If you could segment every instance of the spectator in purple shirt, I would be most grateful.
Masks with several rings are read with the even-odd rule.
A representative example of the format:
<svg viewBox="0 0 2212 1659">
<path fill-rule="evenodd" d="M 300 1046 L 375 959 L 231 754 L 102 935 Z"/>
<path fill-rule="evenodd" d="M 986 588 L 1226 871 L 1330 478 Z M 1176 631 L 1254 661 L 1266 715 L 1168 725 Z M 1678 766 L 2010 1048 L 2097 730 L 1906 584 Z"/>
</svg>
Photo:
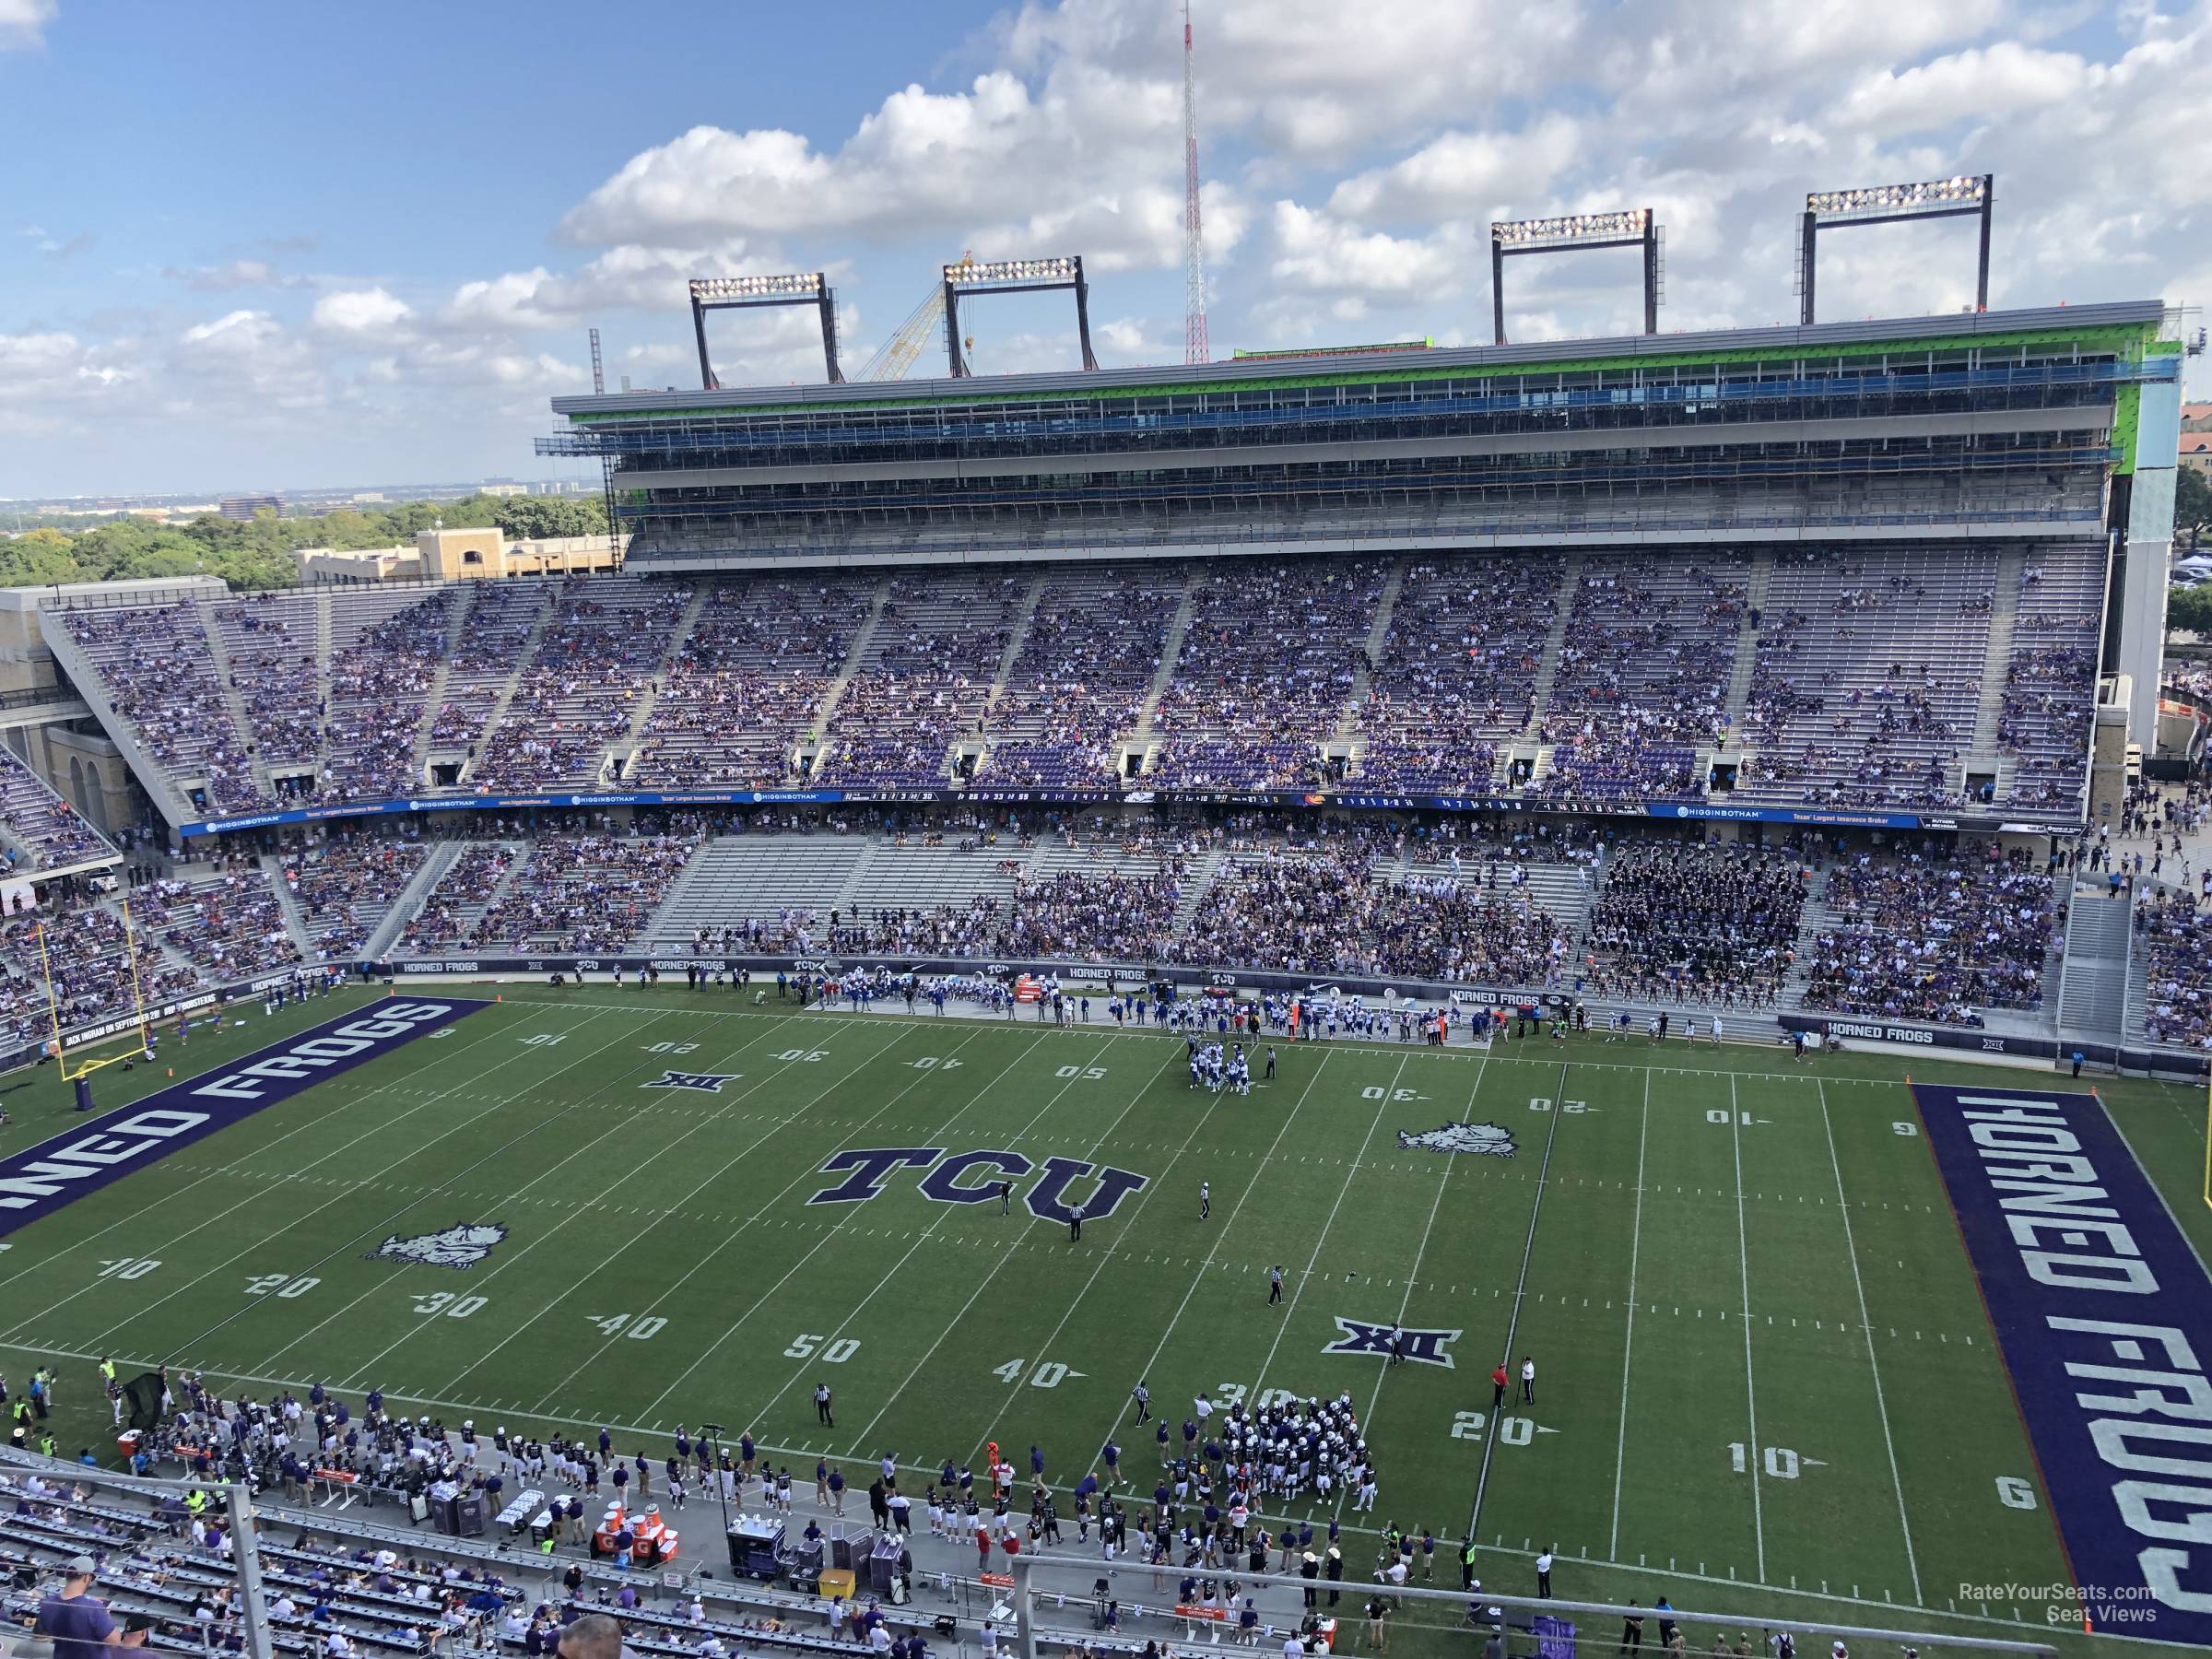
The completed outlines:
<svg viewBox="0 0 2212 1659">
<path fill-rule="evenodd" d="M 92 1558 L 79 1554 L 67 1563 L 65 1579 L 60 1591 L 44 1598 L 40 1607 L 35 1627 L 37 1633 L 53 1638 L 54 1659 L 89 1659 L 102 1648 L 120 1645 L 121 1631 L 102 1602 L 89 1594 L 96 1569 Z"/>
</svg>

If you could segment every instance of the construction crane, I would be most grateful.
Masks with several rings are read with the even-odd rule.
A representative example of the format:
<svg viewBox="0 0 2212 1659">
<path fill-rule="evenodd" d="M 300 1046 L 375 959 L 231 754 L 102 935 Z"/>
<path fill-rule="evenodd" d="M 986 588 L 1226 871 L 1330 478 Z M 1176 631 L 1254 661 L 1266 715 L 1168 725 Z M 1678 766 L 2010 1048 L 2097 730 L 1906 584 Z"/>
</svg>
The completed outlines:
<svg viewBox="0 0 2212 1659">
<path fill-rule="evenodd" d="M 944 284 L 936 282 L 880 349 L 864 365 L 856 378 L 864 381 L 903 380 L 923 353 L 938 336 L 944 323 Z M 957 264 L 962 265 L 974 263 L 972 250 L 964 250 Z"/>
</svg>

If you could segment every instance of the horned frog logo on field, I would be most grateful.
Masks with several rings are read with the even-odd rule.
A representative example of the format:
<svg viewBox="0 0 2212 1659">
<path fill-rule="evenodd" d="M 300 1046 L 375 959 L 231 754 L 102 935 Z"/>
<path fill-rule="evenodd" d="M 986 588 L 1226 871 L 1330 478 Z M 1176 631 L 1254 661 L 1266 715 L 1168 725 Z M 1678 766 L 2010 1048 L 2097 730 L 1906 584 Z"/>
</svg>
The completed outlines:
<svg viewBox="0 0 2212 1659">
<path fill-rule="evenodd" d="M 484 1259 L 507 1235 L 508 1230 L 500 1224 L 460 1223 L 436 1232 L 404 1238 L 396 1235 L 387 1238 L 376 1251 L 368 1253 L 363 1259 L 387 1259 L 413 1265 L 433 1265 L 465 1270 Z"/>
<path fill-rule="evenodd" d="M 1511 1131 L 1492 1123 L 1477 1124 L 1452 1120 L 1438 1128 L 1418 1134 L 1397 1131 L 1397 1141 L 1401 1148 L 1417 1148 L 1447 1153 L 1477 1153 L 1509 1159 L 1516 1154 L 1516 1143 Z"/>
</svg>

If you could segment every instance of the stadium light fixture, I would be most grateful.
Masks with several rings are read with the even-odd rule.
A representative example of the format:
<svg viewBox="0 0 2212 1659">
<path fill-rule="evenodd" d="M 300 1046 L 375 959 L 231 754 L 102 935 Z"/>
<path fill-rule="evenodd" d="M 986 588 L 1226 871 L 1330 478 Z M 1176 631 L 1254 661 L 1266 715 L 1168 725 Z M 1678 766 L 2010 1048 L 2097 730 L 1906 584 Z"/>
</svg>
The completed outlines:
<svg viewBox="0 0 2212 1659">
<path fill-rule="evenodd" d="M 705 329 L 705 315 L 711 310 L 805 304 L 815 304 L 818 309 L 829 382 L 836 384 L 843 380 L 837 355 L 834 293 L 821 272 L 742 276 L 695 278 L 688 283 L 703 390 L 718 389 L 719 382 L 712 368 Z"/>
<path fill-rule="evenodd" d="M 958 316 L 959 296 L 975 294 L 1070 289 L 1074 290 L 1083 369 L 1092 371 L 1098 368 L 1090 338 L 1088 315 L 1088 288 L 1081 256 L 1051 256 L 1040 258 L 985 261 L 965 260 L 942 266 L 944 303 L 949 372 L 956 379 L 971 374 L 963 352 Z"/>
<path fill-rule="evenodd" d="M 1994 198 L 1994 172 L 1937 180 L 1807 193 L 1801 225 L 1798 273 L 1802 324 L 1812 325 L 1816 313 L 1817 244 L 1820 229 L 1971 216 L 1980 218 L 1976 297 L 1976 312 L 1987 311 Z"/>
<path fill-rule="evenodd" d="M 1508 255 L 1628 246 L 1641 248 L 1645 335 L 1655 334 L 1664 281 L 1664 232 L 1651 208 L 1633 208 L 1492 223 L 1490 227 L 1494 339 L 1497 345 L 1506 345 L 1503 290 L 1504 260 Z"/>
</svg>

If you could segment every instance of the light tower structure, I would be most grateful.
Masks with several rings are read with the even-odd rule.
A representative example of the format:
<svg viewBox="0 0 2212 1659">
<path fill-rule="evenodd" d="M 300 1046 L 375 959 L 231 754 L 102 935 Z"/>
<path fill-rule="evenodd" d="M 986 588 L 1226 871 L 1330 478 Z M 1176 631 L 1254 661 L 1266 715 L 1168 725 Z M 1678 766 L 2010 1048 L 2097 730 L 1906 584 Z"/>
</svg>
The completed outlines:
<svg viewBox="0 0 2212 1659">
<path fill-rule="evenodd" d="M 1183 2 L 1184 86 L 1183 115 L 1185 146 L 1186 203 L 1185 239 L 1186 272 L 1186 324 L 1185 362 L 1197 365 L 1210 360 L 1203 244 L 1193 35 L 1188 0 Z"/>
</svg>

